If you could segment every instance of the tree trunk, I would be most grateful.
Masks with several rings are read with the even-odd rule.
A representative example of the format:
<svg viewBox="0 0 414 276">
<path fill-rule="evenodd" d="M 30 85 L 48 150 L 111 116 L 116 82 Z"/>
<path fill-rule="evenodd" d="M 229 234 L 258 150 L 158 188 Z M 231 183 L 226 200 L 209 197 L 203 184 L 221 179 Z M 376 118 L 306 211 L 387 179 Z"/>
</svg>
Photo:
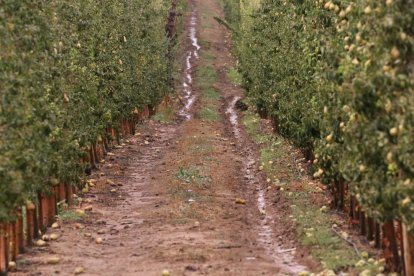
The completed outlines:
<svg viewBox="0 0 414 276">
<path fill-rule="evenodd" d="M 386 255 L 390 254 L 390 257 L 386 260 L 389 265 L 392 271 L 400 271 L 400 259 L 398 250 L 398 246 L 396 237 L 394 225 L 392 220 L 391 220 L 383 224 L 384 244 L 384 252 L 386 252 Z"/>
<path fill-rule="evenodd" d="M 7 275 L 8 259 L 7 232 L 6 228 L 7 228 L 5 224 L 0 224 L 0 275 Z"/>
<path fill-rule="evenodd" d="M 366 217 L 364 212 L 360 211 L 360 234 L 364 236 L 367 234 L 366 221 Z"/>
<path fill-rule="evenodd" d="M 405 275 L 409 276 L 410 275 L 414 275 L 414 236 L 407 231 L 407 228 L 405 224 L 403 224 L 403 240 L 404 250 L 403 248 L 404 253 Z"/>
<path fill-rule="evenodd" d="M 368 228 L 367 235 L 367 239 L 370 241 L 374 240 L 374 231 L 375 223 L 373 218 L 369 217 L 368 216 L 367 222 Z"/>
</svg>

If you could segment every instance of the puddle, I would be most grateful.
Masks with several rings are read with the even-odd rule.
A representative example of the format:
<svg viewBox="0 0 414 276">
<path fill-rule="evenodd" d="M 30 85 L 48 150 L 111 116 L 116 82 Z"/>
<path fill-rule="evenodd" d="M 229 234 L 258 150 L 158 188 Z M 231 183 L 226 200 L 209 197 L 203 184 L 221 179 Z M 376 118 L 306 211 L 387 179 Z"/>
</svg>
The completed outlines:
<svg viewBox="0 0 414 276">
<path fill-rule="evenodd" d="M 241 138 L 240 133 L 239 120 L 238 115 L 235 109 L 235 106 L 238 100 L 242 99 L 241 98 L 240 96 L 234 96 L 233 100 L 230 103 L 226 111 L 226 114 L 229 114 L 229 119 L 233 128 L 233 132 L 235 136 L 238 140 Z"/>
<path fill-rule="evenodd" d="M 196 100 L 192 86 L 193 82 L 193 78 L 192 76 L 193 72 L 194 60 L 199 58 L 199 52 L 201 48 L 198 42 L 197 33 L 197 14 L 194 6 L 190 22 L 189 33 L 188 35 L 191 42 L 191 46 L 187 53 L 186 59 L 186 63 L 182 85 L 184 101 L 184 107 L 180 110 L 179 115 L 183 117 L 187 120 L 190 120 L 192 116 L 191 112 L 191 108 Z"/>
<path fill-rule="evenodd" d="M 261 187 L 255 176 L 254 171 L 251 170 L 251 165 L 254 164 L 255 156 L 251 150 L 247 150 L 246 154 L 246 158 L 244 162 L 245 179 L 248 179 L 248 185 L 257 190 L 257 203 L 258 211 L 264 214 L 257 228 L 258 235 L 257 240 L 260 245 L 265 249 L 267 253 L 282 270 L 281 272 L 289 274 L 297 274 L 308 269 L 305 267 L 295 262 L 293 257 L 290 253 L 295 250 L 283 248 L 277 245 L 277 242 L 274 238 L 274 233 L 271 226 L 272 217 L 265 213 L 267 202 L 266 203 L 265 189 Z M 225 113 L 229 115 L 230 122 L 233 128 L 233 132 L 237 140 L 241 143 L 241 129 L 239 123 L 239 118 L 235 106 L 236 102 L 242 97 L 239 96 L 234 96 Z"/>
</svg>

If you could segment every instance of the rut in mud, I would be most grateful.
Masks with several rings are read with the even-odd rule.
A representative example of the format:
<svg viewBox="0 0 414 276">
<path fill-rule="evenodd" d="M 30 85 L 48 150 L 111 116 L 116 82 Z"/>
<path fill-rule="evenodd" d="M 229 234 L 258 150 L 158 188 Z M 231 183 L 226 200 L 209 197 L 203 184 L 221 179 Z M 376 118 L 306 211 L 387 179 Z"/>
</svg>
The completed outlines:
<svg viewBox="0 0 414 276">
<path fill-rule="evenodd" d="M 75 267 L 83 267 L 85 275 L 160 275 L 165 268 L 175 275 L 293 275 L 307 268 L 290 254 L 290 248 L 284 248 L 277 234 L 284 225 L 277 225 L 277 218 L 267 214 L 266 210 L 272 207 L 266 196 L 266 178 L 251 165 L 257 158 L 257 152 L 245 134 L 235 104 L 243 95 L 243 91 L 228 80 L 226 72 L 235 61 L 230 54 L 230 37 L 226 30 L 214 20 L 214 16 L 223 16 L 220 6 L 215 0 L 195 0 L 190 3 L 186 27 L 187 35 L 181 82 L 177 88 L 181 93 L 183 107 L 177 112 L 184 120 L 168 123 L 147 122 L 139 127 L 137 135 L 128 139 L 122 147 L 114 151 L 91 177 L 96 180 L 96 186 L 82 198 L 83 206 L 92 205 L 94 209 L 78 222 L 65 221 L 60 229 L 48 231 L 60 234 L 58 241 L 49 243 L 47 247 L 35 249 L 23 256 L 24 262 L 13 275 L 73 275 Z M 201 92 L 197 85 L 196 70 L 206 65 L 207 47 L 212 66 L 219 77 L 214 85 L 222 97 L 218 101 L 220 118 L 216 120 L 204 120 L 200 114 L 203 104 Z M 47 264 L 48 260 L 56 255 L 62 260 L 56 265 Z M 247 204 L 235 204 L 236 197 L 245 200 Z M 96 244 L 96 238 L 102 238 L 102 244 Z"/>
</svg>

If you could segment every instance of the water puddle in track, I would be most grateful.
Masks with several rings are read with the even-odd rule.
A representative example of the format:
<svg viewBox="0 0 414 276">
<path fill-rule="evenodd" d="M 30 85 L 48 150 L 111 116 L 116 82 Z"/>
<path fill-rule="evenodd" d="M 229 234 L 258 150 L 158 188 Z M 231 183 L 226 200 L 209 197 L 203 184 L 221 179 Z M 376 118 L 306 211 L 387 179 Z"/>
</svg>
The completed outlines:
<svg viewBox="0 0 414 276">
<path fill-rule="evenodd" d="M 199 52 L 201 48 L 198 42 L 197 33 L 197 13 L 194 6 L 193 9 L 190 22 L 189 33 L 189 38 L 191 42 L 191 46 L 187 53 L 185 69 L 182 84 L 184 100 L 184 107 L 180 110 L 179 115 L 183 117 L 187 120 L 190 120 L 192 116 L 191 109 L 196 99 L 193 89 L 193 73 L 194 61 L 199 58 Z"/>
<path fill-rule="evenodd" d="M 265 248 L 267 253 L 281 269 L 281 273 L 296 274 L 306 270 L 307 268 L 295 262 L 293 257 L 290 253 L 295 250 L 289 249 L 285 249 L 277 245 L 272 227 L 271 225 L 272 217 L 265 213 L 267 204 L 265 195 L 266 189 L 261 186 L 255 174 L 254 169 L 255 153 L 249 148 L 246 153 L 246 157 L 244 163 L 245 178 L 248 180 L 248 185 L 255 188 L 257 192 L 257 206 L 259 211 L 263 216 L 258 227 L 258 236 L 257 240 L 260 245 Z M 229 116 L 230 122 L 233 128 L 233 133 L 237 140 L 241 143 L 241 129 L 239 123 L 239 117 L 235 107 L 237 101 L 242 98 L 239 96 L 234 96 L 231 102 L 229 102 L 226 112 Z"/>
<path fill-rule="evenodd" d="M 241 98 L 240 96 L 234 96 L 233 100 L 230 103 L 226 111 L 226 114 L 229 114 L 229 119 L 231 124 L 233 128 L 233 134 L 235 135 L 236 139 L 240 140 L 240 133 L 239 120 L 237 112 L 235 110 L 235 106 L 238 100 L 242 99 Z"/>
</svg>

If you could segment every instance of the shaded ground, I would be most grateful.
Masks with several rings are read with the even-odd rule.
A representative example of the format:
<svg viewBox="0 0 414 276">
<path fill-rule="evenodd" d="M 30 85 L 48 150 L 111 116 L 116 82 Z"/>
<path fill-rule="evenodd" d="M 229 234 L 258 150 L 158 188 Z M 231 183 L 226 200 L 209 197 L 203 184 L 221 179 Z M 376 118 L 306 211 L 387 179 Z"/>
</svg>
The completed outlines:
<svg viewBox="0 0 414 276">
<path fill-rule="evenodd" d="M 183 83 L 178 84 L 178 89 L 184 91 L 182 101 L 185 109 L 181 109 L 182 118 L 176 122 L 162 123 L 150 121 L 139 127 L 137 135 L 126 140 L 122 147 L 113 151 L 91 178 L 95 185 L 81 197 L 80 208 L 92 205 L 92 211 L 77 221 L 63 221 L 60 229 L 49 230 L 48 234 L 58 233 L 60 238 L 41 248 L 36 248 L 21 257 L 17 271 L 12 275 L 73 275 L 75 267 L 81 267 L 86 275 L 159 275 L 166 268 L 174 275 L 292 275 L 304 270 L 313 270 L 318 267 L 305 250 L 293 250 L 297 245 L 294 225 L 289 218 L 288 205 L 276 190 L 268 190 L 268 181 L 255 163 L 258 159 L 258 148 L 247 136 L 234 107 L 236 100 L 242 96 L 242 90 L 228 79 L 227 73 L 234 65 L 235 60 L 230 53 L 230 37 L 226 30 L 214 20 L 214 16 L 223 16 L 220 6 L 215 0 L 195 0 L 190 2 L 187 23 L 186 51 L 183 55 L 183 77 L 188 87 L 186 91 Z M 198 58 L 196 47 L 193 37 L 198 37 L 201 48 Z M 60 257 L 59 264 L 46 264 L 54 256 Z M 284 172 L 280 170 L 278 177 L 284 178 Z M 96 238 L 102 238 L 103 242 L 98 244 Z"/>
</svg>

